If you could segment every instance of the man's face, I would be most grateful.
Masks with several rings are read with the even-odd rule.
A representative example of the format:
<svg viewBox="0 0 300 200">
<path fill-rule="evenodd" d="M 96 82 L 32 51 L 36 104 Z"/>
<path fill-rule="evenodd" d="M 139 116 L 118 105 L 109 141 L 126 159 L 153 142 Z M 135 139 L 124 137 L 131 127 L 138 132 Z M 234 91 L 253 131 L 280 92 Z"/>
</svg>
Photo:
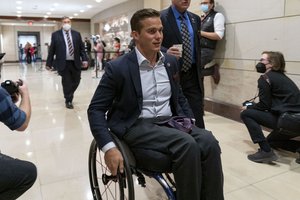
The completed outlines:
<svg viewBox="0 0 300 200">
<path fill-rule="evenodd" d="M 208 5 L 209 12 L 213 7 L 213 5 L 210 0 L 202 0 L 200 4 L 203 5 Z"/>
<path fill-rule="evenodd" d="M 172 0 L 172 5 L 174 5 L 179 12 L 184 12 L 189 8 L 191 0 Z"/>
<path fill-rule="evenodd" d="M 66 18 L 62 20 L 62 27 L 64 24 L 68 24 L 71 25 L 71 20 L 68 18 Z"/>
<path fill-rule="evenodd" d="M 131 33 L 136 43 L 136 44 L 140 51 L 145 52 L 151 52 L 155 53 L 159 51 L 160 51 L 163 35 L 162 31 L 163 27 L 161 21 L 159 17 L 155 17 L 151 18 L 147 18 L 141 21 L 141 28 L 140 32 L 134 31 Z"/>
</svg>

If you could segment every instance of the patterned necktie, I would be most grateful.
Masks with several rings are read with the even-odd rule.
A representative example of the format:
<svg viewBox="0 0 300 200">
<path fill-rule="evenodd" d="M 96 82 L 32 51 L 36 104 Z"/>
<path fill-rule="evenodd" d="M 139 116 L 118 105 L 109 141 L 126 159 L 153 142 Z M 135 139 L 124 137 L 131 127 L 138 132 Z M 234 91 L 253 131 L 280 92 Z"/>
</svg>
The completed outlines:
<svg viewBox="0 0 300 200">
<path fill-rule="evenodd" d="M 190 37 L 189 31 L 186 22 L 185 24 L 184 16 L 180 16 L 181 33 L 182 37 L 183 49 L 183 58 L 182 71 L 186 72 L 191 68 L 192 62 L 192 49 Z"/>
<path fill-rule="evenodd" d="M 69 52 L 69 55 L 72 56 L 74 55 L 74 51 L 73 47 L 69 33 L 69 31 L 66 31 L 67 40 Z"/>
</svg>

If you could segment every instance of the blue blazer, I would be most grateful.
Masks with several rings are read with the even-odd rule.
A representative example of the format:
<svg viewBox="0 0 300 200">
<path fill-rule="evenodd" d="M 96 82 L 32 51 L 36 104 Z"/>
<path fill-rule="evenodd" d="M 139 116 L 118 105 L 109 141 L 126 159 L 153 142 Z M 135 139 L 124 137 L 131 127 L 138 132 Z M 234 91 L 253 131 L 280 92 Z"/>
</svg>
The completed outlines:
<svg viewBox="0 0 300 200">
<path fill-rule="evenodd" d="M 46 66 L 54 66 L 58 71 L 59 72 L 64 70 L 66 65 L 66 46 L 62 29 L 61 29 L 52 33 L 51 40 L 50 48 L 49 48 Z M 81 68 L 81 61 L 87 61 L 87 57 L 85 51 L 84 52 L 84 47 L 80 33 L 76 31 L 71 29 L 71 32 L 74 50 L 74 60 L 75 66 L 79 71 Z"/>
<path fill-rule="evenodd" d="M 163 26 L 163 34 L 162 51 L 165 51 L 175 44 L 182 44 L 182 38 L 181 33 L 177 25 L 175 17 L 172 9 L 171 6 L 170 7 L 166 9 L 161 11 L 161 19 Z M 200 87 L 201 88 L 203 88 L 203 85 L 201 71 L 201 56 L 200 41 L 201 21 L 199 16 L 195 14 L 188 11 L 187 10 L 187 14 L 191 23 L 193 29 L 194 35 L 195 58 L 196 62 L 198 76 Z M 178 61 L 182 64 L 182 58 Z"/>
<path fill-rule="evenodd" d="M 106 64 L 105 71 L 92 99 L 88 109 L 88 117 L 92 133 L 100 148 L 113 140 L 109 134 L 108 128 L 120 138 L 124 135 L 127 131 L 136 121 L 141 113 L 143 100 L 142 88 L 141 83 L 139 67 L 135 50 L 134 50 Z M 174 56 L 165 54 L 165 60 L 164 64 L 169 77 L 172 92 L 170 102 L 172 112 L 174 116 L 181 115 L 191 117 L 193 116 L 186 99 L 183 95 L 179 85 L 178 62 Z"/>
</svg>

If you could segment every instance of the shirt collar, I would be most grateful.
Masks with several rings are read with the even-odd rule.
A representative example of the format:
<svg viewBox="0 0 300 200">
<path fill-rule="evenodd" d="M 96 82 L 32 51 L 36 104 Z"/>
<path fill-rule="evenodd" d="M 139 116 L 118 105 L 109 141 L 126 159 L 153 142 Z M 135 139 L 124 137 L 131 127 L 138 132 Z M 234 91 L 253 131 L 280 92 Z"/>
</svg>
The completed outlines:
<svg viewBox="0 0 300 200">
<path fill-rule="evenodd" d="M 136 54 L 137 56 L 138 64 L 140 67 L 146 65 L 147 65 L 151 62 L 150 61 L 146 59 L 138 49 L 139 48 L 135 47 Z M 155 63 L 159 64 L 163 63 L 165 61 L 165 57 L 161 51 L 159 51 L 158 54 L 159 57 L 157 62 Z"/>
<path fill-rule="evenodd" d="M 185 19 L 188 19 L 188 16 L 186 10 L 184 13 L 180 13 L 175 7 L 173 4 L 171 7 L 173 12 L 176 19 L 177 19 L 181 18 L 179 17 L 183 15 Z"/>
</svg>

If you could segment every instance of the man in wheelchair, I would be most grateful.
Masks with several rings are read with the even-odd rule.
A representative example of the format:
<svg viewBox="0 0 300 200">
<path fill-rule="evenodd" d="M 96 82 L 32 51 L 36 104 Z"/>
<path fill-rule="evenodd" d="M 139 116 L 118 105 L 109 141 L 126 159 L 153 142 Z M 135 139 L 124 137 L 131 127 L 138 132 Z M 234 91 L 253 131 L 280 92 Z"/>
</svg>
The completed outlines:
<svg viewBox="0 0 300 200">
<path fill-rule="evenodd" d="M 157 169 L 161 153 L 167 155 L 171 160 L 169 168 L 173 174 L 176 184 L 176 200 L 223 200 L 223 175 L 220 155 L 221 151 L 218 142 L 211 132 L 197 127 L 191 124 L 192 113 L 185 98 L 182 93 L 179 83 L 179 64 L 177 58 L 160 51 L 163 37 L 162 32 L 162 25 L 159 12 L 152 9 L 143 9 L 136 12 L 131 19 L 132 36 L 136 43 L 134 50 L 106 64 L 105 72 L 95 92 L 88 109 L 88 117 L 92 133 L 99 147 L 105 154 L 105 161 L 112 174 L 116 176 L 118 168 L 122 173 L 124 169 L 122 155 L 117 148 L 109 131 L 113 132 L 116 136 L 127 143 L 137 160 L 137 166 L 153 171 L 163 171 L 166 169 Z M 177 119 L 173 116 L 183 116 Z"/>
</svg>

